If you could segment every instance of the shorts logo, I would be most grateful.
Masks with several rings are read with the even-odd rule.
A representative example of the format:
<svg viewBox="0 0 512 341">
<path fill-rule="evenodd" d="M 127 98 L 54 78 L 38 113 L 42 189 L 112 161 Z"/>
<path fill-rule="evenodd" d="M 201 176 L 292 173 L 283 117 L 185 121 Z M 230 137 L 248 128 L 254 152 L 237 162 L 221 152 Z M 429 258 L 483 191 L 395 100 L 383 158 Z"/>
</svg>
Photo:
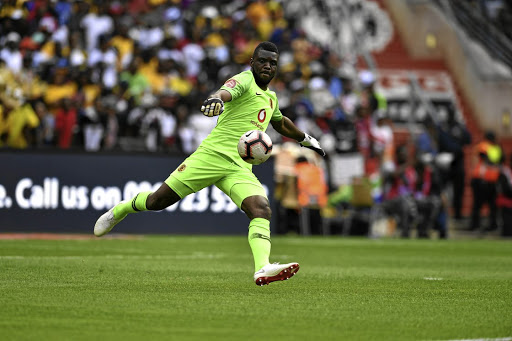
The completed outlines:
<svg viewBox="0 0 512 341">
<path fill-rule="evenodd" d="M 234 88 L 236 86 L 237 82 L 235 79 L 231 79 L 227 81 L 224 85 L 229 88 Z"/>
<path fill-rule="evenodd" d="M 183 172 L 185 170 L 186 166 L 187 165 L 183 164 L 179 166 L 177 170 L 179 171 L 177 172 Z"/>
</svg>

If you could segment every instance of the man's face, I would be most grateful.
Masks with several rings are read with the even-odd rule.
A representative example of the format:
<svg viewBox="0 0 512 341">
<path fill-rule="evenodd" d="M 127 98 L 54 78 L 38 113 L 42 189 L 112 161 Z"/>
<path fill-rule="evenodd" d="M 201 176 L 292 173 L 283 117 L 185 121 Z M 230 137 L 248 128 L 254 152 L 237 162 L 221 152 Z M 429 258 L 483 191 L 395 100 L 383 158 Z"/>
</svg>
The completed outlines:
<svg viewBox="0 0 512 341">
<path fill-rule="evenodd" d="M 278 55 L 277 53 L 261 49 L 251 60 L 250 64 L 254 75 L 258 83 L 262 83 L 267 84 L 273 79 L 276 73 L 277 69 Z"/>
</svg>

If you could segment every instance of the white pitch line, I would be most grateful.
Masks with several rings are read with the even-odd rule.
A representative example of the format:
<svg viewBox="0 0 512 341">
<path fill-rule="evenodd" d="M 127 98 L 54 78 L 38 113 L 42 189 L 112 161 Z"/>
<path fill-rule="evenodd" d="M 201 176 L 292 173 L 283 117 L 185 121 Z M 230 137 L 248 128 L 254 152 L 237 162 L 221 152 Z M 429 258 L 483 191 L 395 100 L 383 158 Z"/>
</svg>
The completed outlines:
<svg viewBox="0 0 512 341">
<path fill-rule="evenodd" d="M 14 260 L 37 259 L 67 260 L 80 260 L 90 258 L 124 259 L 216 259 L 225 257 L 225 254 L 212 254 L 194 253 L 196 254 L 182 255 L 105 255 L 71 256 L 21 256 L 17 255 L 11 256 L 0 256 L 0 260 Z"/>
<path fill-rule="evenodd" d="M 448 340 L 441 340 L 444 341 L 512 341 L 512 337 L 500 337 L 498 338 L 490 338 L 472 339 L 466 339 Z M 437 341 L 442 341 L 440 340 L 439 340 Z"/>
</svg>

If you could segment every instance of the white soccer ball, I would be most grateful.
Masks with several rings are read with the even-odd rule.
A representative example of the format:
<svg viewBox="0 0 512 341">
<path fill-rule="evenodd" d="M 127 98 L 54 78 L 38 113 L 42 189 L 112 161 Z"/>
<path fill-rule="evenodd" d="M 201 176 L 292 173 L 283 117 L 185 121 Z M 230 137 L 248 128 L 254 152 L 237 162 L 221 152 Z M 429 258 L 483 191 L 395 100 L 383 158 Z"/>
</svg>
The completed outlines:
<svg viewBox="0 0 512 341">
<path fill-rule="evenodd" d="M 264 132 L 259 130 L 252 130 L 245 133 L 240 137 L 238 145 L 238 152 L 240 156 L 244 161 L 253 165 L 258 165 L 264 162 L 271 156 L 272 148 L 272 141 L 270 137 Z"/>
</svg>

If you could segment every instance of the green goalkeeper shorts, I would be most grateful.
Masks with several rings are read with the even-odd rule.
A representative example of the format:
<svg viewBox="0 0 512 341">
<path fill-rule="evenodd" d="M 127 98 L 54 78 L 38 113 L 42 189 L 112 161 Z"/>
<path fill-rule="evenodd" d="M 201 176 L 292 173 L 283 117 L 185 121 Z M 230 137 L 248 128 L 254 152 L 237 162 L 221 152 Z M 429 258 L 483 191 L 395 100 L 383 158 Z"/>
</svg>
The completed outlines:
<svg viewBox="0 0 512 341">
<path fill-rule="evenodd" d="M 200 148 L 191 155 L 175 170 L 170 175 L 164 182 L 182 198 L 192 193 L 197 192 L 206 187 L 213 185 L 217 187 L 230 197 L 235 204 L 240 208 L 244 199 L 248 197 L 258 195 L 263 196 L 268 199 L 265 190 L 258 179 L 249 168 L 244 168 L 238 165 L 221 154 L 202 148 Z"/>
</svg>

